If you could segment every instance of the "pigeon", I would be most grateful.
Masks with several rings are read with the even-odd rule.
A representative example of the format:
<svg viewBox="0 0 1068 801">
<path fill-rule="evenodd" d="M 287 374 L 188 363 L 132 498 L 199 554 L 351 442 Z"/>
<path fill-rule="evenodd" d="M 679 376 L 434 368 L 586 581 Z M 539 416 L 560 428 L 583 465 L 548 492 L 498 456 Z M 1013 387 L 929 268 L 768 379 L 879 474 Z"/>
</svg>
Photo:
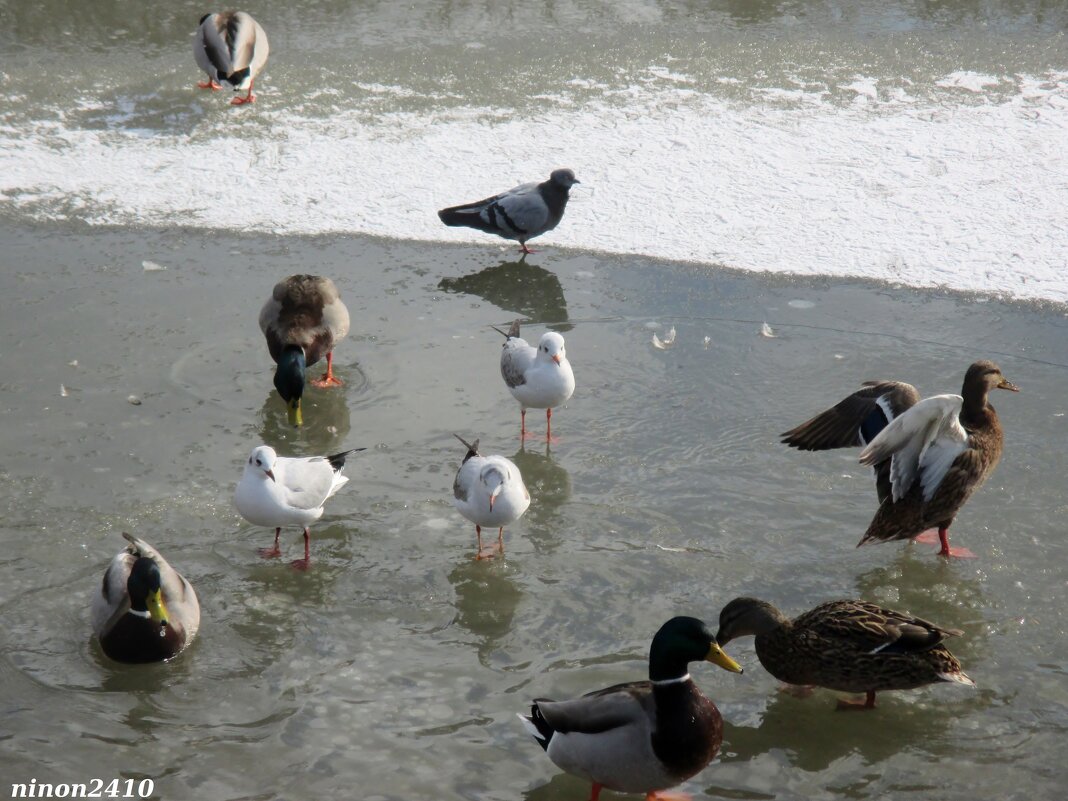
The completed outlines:
<svg viewBox="0 0 1068 801">
<path fill-rule="evenodd" d="M 341 474 L 346 457 L 365 448 L 351 449 L 331 456 L 303 458 L 279 457 L 271 446 L 261 445 L 252 450 L 234 494 L 234 503 L 239 513 L 253 525 L 275 527 L 274 547 L 261 549 L 260 554 L 266 558 L 280 556 L 279 539 L 281 528 L 290 524 L 303 527 L 304 545 L 304 559 L 292 561 L 292 567 L 305 571 L 310 564 L 309 543 L 310 539 L 309 524 L 322 516 L 324 502 L 334 495 L 349 479 Z"/>
<path fill-rule="evenodd" d="M 265 65 L 269 51 L 268 39 L 263 29 L 247 12 L 226 11 L 221 13 L 207 14 L 201 17 L 193 44 L 194 56 L 197 64 L 208 76 L 208 81 L 197 84 L 198 88 L 216 90 L 222 89 L 224 83 L 236 92 L 248 91 L 244 97 L 238 96 L 233 98 L 230 105 L 241 105 L 255 101 L 257 97 L 253 93 L 253 81 Z"/>
<path fill-rule="evenodd" d="M 526 242 L 556 227 L 561 220 L 569 198 L 569 190 L 575 184 L 580 183 L 571 169 L 555 169 L 547 180 L 541 183 L 526 183 L 494 196 L 472 203 L 447 208 L 439 211 L 437 216 L 449 227 L 469 227 L 492 233 L 507 239 L 519 241 L 523 254 L 536 253 L 526 246 Z"/>
<path fill-rule="evenodd" d="M 550 331 L 543 334 L 536 348 L 529 345 L 520 335 L 520 320 L 516 319 L 507 332 L 493 328 L 505 337 L 500 359 L 501 374 L 512 395 L 521 404 L 521 438 L 526 439 L 525 416 L 527 408 L 546 408 L 547 429 L 546 440 L 551 442 L 551 423 L 552 409 L 567 401 L 575 390 L 575 381 L 572 369 L 566 355 L 564 338 L 558 332 Z"/>
<path fill-rule="evenodd" d="M 478 552 L 476 559 L 483 559 L 481 532 L 483 526 L 499 528 L 498 549 L 503 556 L 503 527 L 516 521 L 525 513 L 530 503 L 530 497 L 518 468 L 512 461 L 500 455 L 482 456 L 478 451 L 479 440 L 469 443 L 458 435 L 454 434 L 468 449 L 454 480 L 454 505 L 461 515 L 476 525 Z"/>
</svg>

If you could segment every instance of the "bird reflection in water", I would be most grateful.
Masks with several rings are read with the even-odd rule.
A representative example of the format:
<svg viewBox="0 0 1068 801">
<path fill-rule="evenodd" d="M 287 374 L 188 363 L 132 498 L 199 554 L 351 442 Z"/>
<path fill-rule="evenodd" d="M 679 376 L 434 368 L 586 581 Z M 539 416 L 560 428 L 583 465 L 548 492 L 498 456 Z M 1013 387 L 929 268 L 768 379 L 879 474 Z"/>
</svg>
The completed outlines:
<svg viewBox="0 0 1068 801">
<path fill-rule="evenodd" d="M 567 323 L 568 313 L 562 284 L 555 274 L 541 267 L 520 261 L 501 263 L 465 276 L 441 279 L 438 287 L 443 291 L 456 294 L 468 294 L 477 296 L 496 306 L 537 322 L 550 325 L 555 331 L 566 332 L 573 327 Z"/>
</svg>

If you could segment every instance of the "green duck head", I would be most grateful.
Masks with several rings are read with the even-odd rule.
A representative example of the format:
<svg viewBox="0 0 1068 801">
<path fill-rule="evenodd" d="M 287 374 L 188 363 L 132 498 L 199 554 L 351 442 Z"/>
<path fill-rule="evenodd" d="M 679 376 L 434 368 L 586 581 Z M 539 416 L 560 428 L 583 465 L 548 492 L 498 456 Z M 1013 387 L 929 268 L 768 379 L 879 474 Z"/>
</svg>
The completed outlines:
<svg viewBox="0 0 1068 801">
<path fill-rule="evenodd" d="M 136 559 L 127 580 L 127 590 L 130 600 L 131 611 L 144 615 L 146 612 L 152 621 L 163 626 L 168 626 L 168 614 L 162 598 L 161 577 L 158 566 L 154 559 L 142 556 Z"/>
<path fill-rule="evenodd" d="M 649 665 L 649 677 L 652 682 L 678 678 L 687 674 L 689 663 L 695 661 L 709 661 L 730 672 L 741 673 L 742 669 L 734 660 L 724 653 L 704 623 L 696 618 L 680 616 L 671 619 L 660 628 L 654 637 L 650 648 Z"/>
<path fill-rule="evenodd" d="M 301 400 L 305 386 L 306 359 L 303 347 L 291 345 L 283 349 L 278 361 L 273 383 L 280 395 L 287 404 L 289 421 L 291 425 L 302 426 Z"/>
</svg>

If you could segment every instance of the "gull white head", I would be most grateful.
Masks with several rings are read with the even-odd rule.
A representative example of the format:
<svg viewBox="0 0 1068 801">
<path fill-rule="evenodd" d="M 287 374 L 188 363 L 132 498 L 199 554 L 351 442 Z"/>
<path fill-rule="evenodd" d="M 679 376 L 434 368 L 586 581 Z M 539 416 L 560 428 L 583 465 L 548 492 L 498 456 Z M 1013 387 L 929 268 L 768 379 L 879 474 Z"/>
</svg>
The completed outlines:
<svg viewBox="0 0 1068 801">
<path fill-rule="evenodd" d="M 253 449 L 248 459 L 245 469 L 246 473 L 251 472 L 259 476 L 264 479 L 276 480 L 273 469 L 277 459 L 277 455 L 274 449 L 266 445 L 262 445 Z"/>
<path fill-rule="evenodd" d="M 539 342 L 536 360 L 544 362 L 550 360 L 559 365 L 566 360 L 566 355 L 565 342 L 563 336 L 554 331 L 550 331 L 543 334 Z"/>
<path fill-rule="evenodd" d="M 507 477 L 497 465 L 490 465 L 483 468 L 480 474 L 479 479 L 486 488 L 490 490 L 489 503 L 489 509 L 492 513 L 496 499 L 503 489 Z"/>
</svg>

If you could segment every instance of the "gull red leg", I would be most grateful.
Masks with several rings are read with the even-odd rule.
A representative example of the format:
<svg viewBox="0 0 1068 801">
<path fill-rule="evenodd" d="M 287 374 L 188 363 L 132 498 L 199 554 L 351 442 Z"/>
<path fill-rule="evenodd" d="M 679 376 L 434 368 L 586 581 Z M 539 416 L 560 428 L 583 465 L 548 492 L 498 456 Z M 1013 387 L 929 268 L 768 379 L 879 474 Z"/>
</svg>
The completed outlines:
<svg viewBox="0 0 1068 801">
<path fill-rule="evenodd" d="M 198 89 L 217 91 L 222 89 L 222 86 L 212 79 L 206 82 L 198 82 L 196 85 Z"/>
<path fill-rule="evenodd" d="M 498 543 L 498 547 L 499 551 L 502 555 L 504 554 L 503 537 L 503 527 L 499 527 Z"/>
<path fill-rule="evenodd" d="M 257 550 L 262 558 L 270 558 L 277 557 L 281 555 L 279 544 L 279 540 L 281 528 L 276 528 L 274 543 L 272 547 L 268 548 L 261 548 Z"/>
<path fill-rule="evenodd" d="M 598 801 L 602 786 L 601 784 L 594 782 L 591 788 L 591 792 L 590 801 Z"/>
<path fill-rule="evenodd" d="M 304 543 L 304 558 L 295 560 L 290 564 L 295 570 L 306 571 L 310 565 L 310 534 L 309 530 L 306 526 L 303 531 Z"/>
</svg>

